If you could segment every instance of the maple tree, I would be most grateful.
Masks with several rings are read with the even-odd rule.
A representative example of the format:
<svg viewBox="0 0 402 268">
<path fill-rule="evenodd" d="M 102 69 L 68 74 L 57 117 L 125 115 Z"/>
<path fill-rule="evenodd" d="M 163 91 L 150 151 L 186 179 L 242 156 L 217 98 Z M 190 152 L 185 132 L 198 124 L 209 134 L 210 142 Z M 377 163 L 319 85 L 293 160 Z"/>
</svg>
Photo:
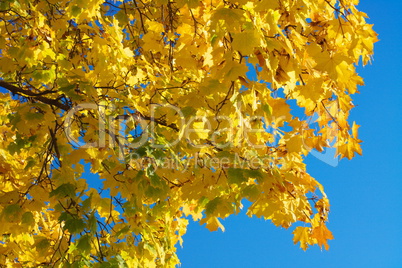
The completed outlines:
<svg viewBox="0 0 402 268">
<path fill-rule="evenodd" d="M 0 1 L 0 87 L 6 90 L 1 93 L 0 130 L 0 267 L 135 267 L 174 266 L 179 263 L 175 247 L 181 243 L 190 217 L 212 230 L 225 229 L 219 220 L 240 212 L 244 198 L 251 202 L 246 214 L 270 219 L 273 224 L 287 228 L 296 223 L 303 223 L 294 229 L 294 241 L 304 249 L 315 244 L 328 249 L 327 241 L 333 237 L 327 226 L 329 202 L 320 183 L 308 174 L 303 160 L 312 149 L 319 151 L 336 146 L 338 156 L 349 158 L 361 153 L 356 124 L 348 123 L 348 115 L 353 106 L 351 96 L 363 82 L 356 72 L 356 65 L 370 62 L 377 35 L 365 21 L 366 15 L 355 8 L 359 0 L 284 0 L 236 1 L 152 0 L 133 1 L 75 0 Z"/>
</svg>

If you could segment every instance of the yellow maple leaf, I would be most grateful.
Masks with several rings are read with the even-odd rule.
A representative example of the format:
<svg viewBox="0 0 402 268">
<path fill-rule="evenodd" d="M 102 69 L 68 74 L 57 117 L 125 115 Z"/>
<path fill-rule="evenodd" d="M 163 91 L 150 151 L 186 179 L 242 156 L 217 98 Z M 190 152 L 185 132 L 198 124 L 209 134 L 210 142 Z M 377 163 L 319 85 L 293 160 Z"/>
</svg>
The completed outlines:
<svg viewBox="0 0 402 268">
<path fill-rule="evenodd" d="M 216 231 L 220 228 L 224 233 L 225 229 L 225 228 L 218 219 L 217 217 L 208 217 L 210 218 L 205 218 L 200 221 L 200 223 L 201 225 L 205 223 L 206 223 L 206 227 L 211 231 Z"/>
<path fill-rule="evenodd" d="M 300 246 L 303 250 L 307 250 L 308 246 L 313 244 L 313 242 L 311 238 L 311 228 L 309 227 L 303 227 L 299 226 L 298 228 L 297 226 L 293 232 L 294 236 L 293 238 L 294 244 L 296 244 L 300 242 Z"/>
<path fill-rule="evenodd" d="M 260 39 L 253 30 L 249 30 L 239 33 L 237 33 L 233 38 L 232 44 L 233 48 L 233 49 L 238 51 L 243 55 L 249 55 L 253 53 L 255 47 L 259 46 L 260 42 Z"/>
<path fill-rule="evenodd" d="M 333 238 L 332 232 L 328 230 L 326 226 L 322 223 L 320 223 L 320 225 L 314 228 L 313 228 L 311 236 L 312 238 L 316 239 L 318 245 L 322 248 L 323 244 L 326 250 L 328 250 L 329 249 L 328 240 L 332 240 Z"/>
</svg>

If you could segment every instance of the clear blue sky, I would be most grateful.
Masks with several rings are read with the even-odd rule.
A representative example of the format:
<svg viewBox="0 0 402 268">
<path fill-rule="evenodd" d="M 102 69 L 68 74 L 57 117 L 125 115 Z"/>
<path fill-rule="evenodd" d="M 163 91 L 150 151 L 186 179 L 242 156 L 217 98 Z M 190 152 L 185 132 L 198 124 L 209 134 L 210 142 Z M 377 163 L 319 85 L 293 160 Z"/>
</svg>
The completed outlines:
<svg viewBox="0 0 402 268">
<path fill-rule="evenodd" d="M 276 227 L 267 220 L 246 217 L 245 213 L 230 217 L 223 222 L 227 231 L 210 232 L 198 223 L 191 222 L 184 238 L 184 246 L 178 253 L 182 263 L 182 268 L 243 268 L 247 267 L 294 268 L 329 268 L 336 267 L 361 268 L 402 268 L 402 164 L 402 140 L 402 122 L 401 118 L 402 96 L 402 2 L 395 0 L 385 1 L 363 0 L 359 8 L 370 16 L 369 23 L 373 24 L 380 40 L 376 45 L 373 65 L 358 69 L 360 74 L 365 79 L 366 86 L 360 88 L 361 94 L 354 95 L 354 104 L 358 106 L 352 111 L 350 120 L 355 121 L 360 125 L 359 138 L 363 140 L 363 154 L 350 161 L 342 160 L 335 168 L 312 157 L 307 158 L 308 171 L 323 184 L 331 203 L 330 221 L 328 226 L 336 238 L 330 242 L 330 251 L 321 251 L 317 246 L 309 248 L 305 253 L 298 245 L 294 245 L 292 239 L 293 227 L 287 230 Z"/>
<path fill-rule="evenodd" d="M 370 16 L 369 24 L 375 24 L 374 29 L 379 35 L 380 42 L 376 43 L 374 60 L 373 64 L 359 69 L 359 74 L 364 78 L 366 86 L 360 88 L 361 94 L 354 96 L 354 102 L 357 106 L 352 112 L 350 120 L 355 121 L 360 125 L 359 138 L 363 140 L 363 156 L 359 156 L 350 161 L 342 160 L 337 167 L 332 167 L 312 157 L 307 158 L 308 171 L 323 184 L 331 202 L 330 222 L 328 225 L 336 238 L 330 242 L 330 251 L 321 251 L 316 245 L 305 252 L 292 242 L 292 228 L 288 230 L 277 228 L 268 221 L 255 218 L 248 218 L 244 213 L 224 220 L 226 231 L 211 232 L 197 223 L 191 223 L 184 238 L 184 248 L 178 252 L 183 268 L 244 267 L 258 267 L 285 268 L 290 267 L 303 268 L 320 267 L 324 268 L 339 267 L 357 268 L 361 267 L 402 268 L 402 144 L 401 140 L 402 126 L 401 114 L 402 102 L 402 2 L 395 0 L 385 1 L 363 0 L 358 8 Z"/>
</svg>

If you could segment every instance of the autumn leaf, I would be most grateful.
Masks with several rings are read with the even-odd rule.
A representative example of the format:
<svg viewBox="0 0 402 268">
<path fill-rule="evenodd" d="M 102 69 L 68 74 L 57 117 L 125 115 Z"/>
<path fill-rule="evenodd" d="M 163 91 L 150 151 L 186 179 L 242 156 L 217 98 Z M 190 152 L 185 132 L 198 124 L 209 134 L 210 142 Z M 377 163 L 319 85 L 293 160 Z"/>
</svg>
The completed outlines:
<svg viewBox="0 0 402 268">
<path fill-rule="evenodd" d="M 332 240 L 333 238 L 332 232 L 328 230 L 326 226 L 324 224 L 320 224 L 320 225 L 314 228 L 313 228 L 311 236 L 312 238 L 316 239 L 317 242 L 320 247 L 324 246 L 327 251 L 329 248 L 328 241 L 326 240 Z"/>
<path fill-rule="evenodd" d="M 370 62 L 377 35 L 366 21 L 366 15 L 357 10 L 355 1 L 268 0 L 258 1 L 203 1 L 187 0 L 101 1 L 14 0 L 0 2 L 1 21 L 0 30 L 0 134 L 0 227 L 2 235 L 0 266 L 15 267 L 63 266 L 82 267 L 176 267 L 179 263 L 176 246 L 182 243 L 190 217 L 212 231 L 224 230 L 221 220 L 241 211 L 245 200 L 250 203 L 246 215 L 262 217 L 278 227 L 289 228 L 296 223 L 293 241 L 304 250 L 315 244 L 328 250 L 332 234 L 327 228 L 330 205 L 322 184 L 308 173 L 305 160 L 314 148 L 321 152 L 334 146 L 340 158 L 351 159 L 362 152 L 357 123 L 348 122 L 354 94 L 359 92 L 364 80 L 356 73 L 356 66 Z"/>
<path fill-rule="evenodd" d="M 206 227 L 211 231 L 217 231 L 219 229 L 223 230 L 221 231 L 225 231 L 225 230 L 224 226 L 220 223 L 219 219 L 215 217 L 210 217 L 212 218 L 205 218 L 200 221 L 200 224 L 202 224 L 206 223 Z"/>
<path fill-rule="evenodd" d="M 307 250 L 308 246 L 314 243 L 311 237 L 311 228 L 309 227 L 301 227 L 299 226 L 298 228 L 297 226 L 293 232 L 294 236 L 293 240 L 295 245 L 296 244 L 300 242 L 300 246 L 303 250 Z"/>
</svg>

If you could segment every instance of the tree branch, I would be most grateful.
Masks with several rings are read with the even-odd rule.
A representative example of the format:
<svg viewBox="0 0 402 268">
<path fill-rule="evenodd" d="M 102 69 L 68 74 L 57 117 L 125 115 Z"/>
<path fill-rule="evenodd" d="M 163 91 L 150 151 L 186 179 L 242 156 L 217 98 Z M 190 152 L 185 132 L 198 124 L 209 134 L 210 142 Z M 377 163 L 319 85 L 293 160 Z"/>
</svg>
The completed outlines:
<svg viewBox="0 0 402 268">
<path fill-rule="evenodd" d="M 57 100 L 53 99 L 51 99 L 41 96 L 44 94 L 40 93 L 35 93 L 31 91 L 23 89 L 19 87 L 13 85 L 7 82 L 0 80 L 0 87 L 2 87 L 6 89 L 15 94 L 25 97 L 30 97 L 34 99 L 43 103 L 58 107 L 59 108 L 63 110 L 68 111 L 71 107 L 68 105 L 62 103 Z"/>
<path fill-rule="evenodd" d="M 135 113 L 131 114 L 120 115 L 115 118 L 116 119 L 120 118 L 121 119 L 126 120 L 130 118 L 132 118 L 135 120 L 140 119 L 150 121 L 158 124 L 172 129 L 178 132 L 180 130 L 177 125 L 173 123 L 169 124 L 163 120 L 150 116 L 145 116 L 139 113 Z"/>
</svg>

